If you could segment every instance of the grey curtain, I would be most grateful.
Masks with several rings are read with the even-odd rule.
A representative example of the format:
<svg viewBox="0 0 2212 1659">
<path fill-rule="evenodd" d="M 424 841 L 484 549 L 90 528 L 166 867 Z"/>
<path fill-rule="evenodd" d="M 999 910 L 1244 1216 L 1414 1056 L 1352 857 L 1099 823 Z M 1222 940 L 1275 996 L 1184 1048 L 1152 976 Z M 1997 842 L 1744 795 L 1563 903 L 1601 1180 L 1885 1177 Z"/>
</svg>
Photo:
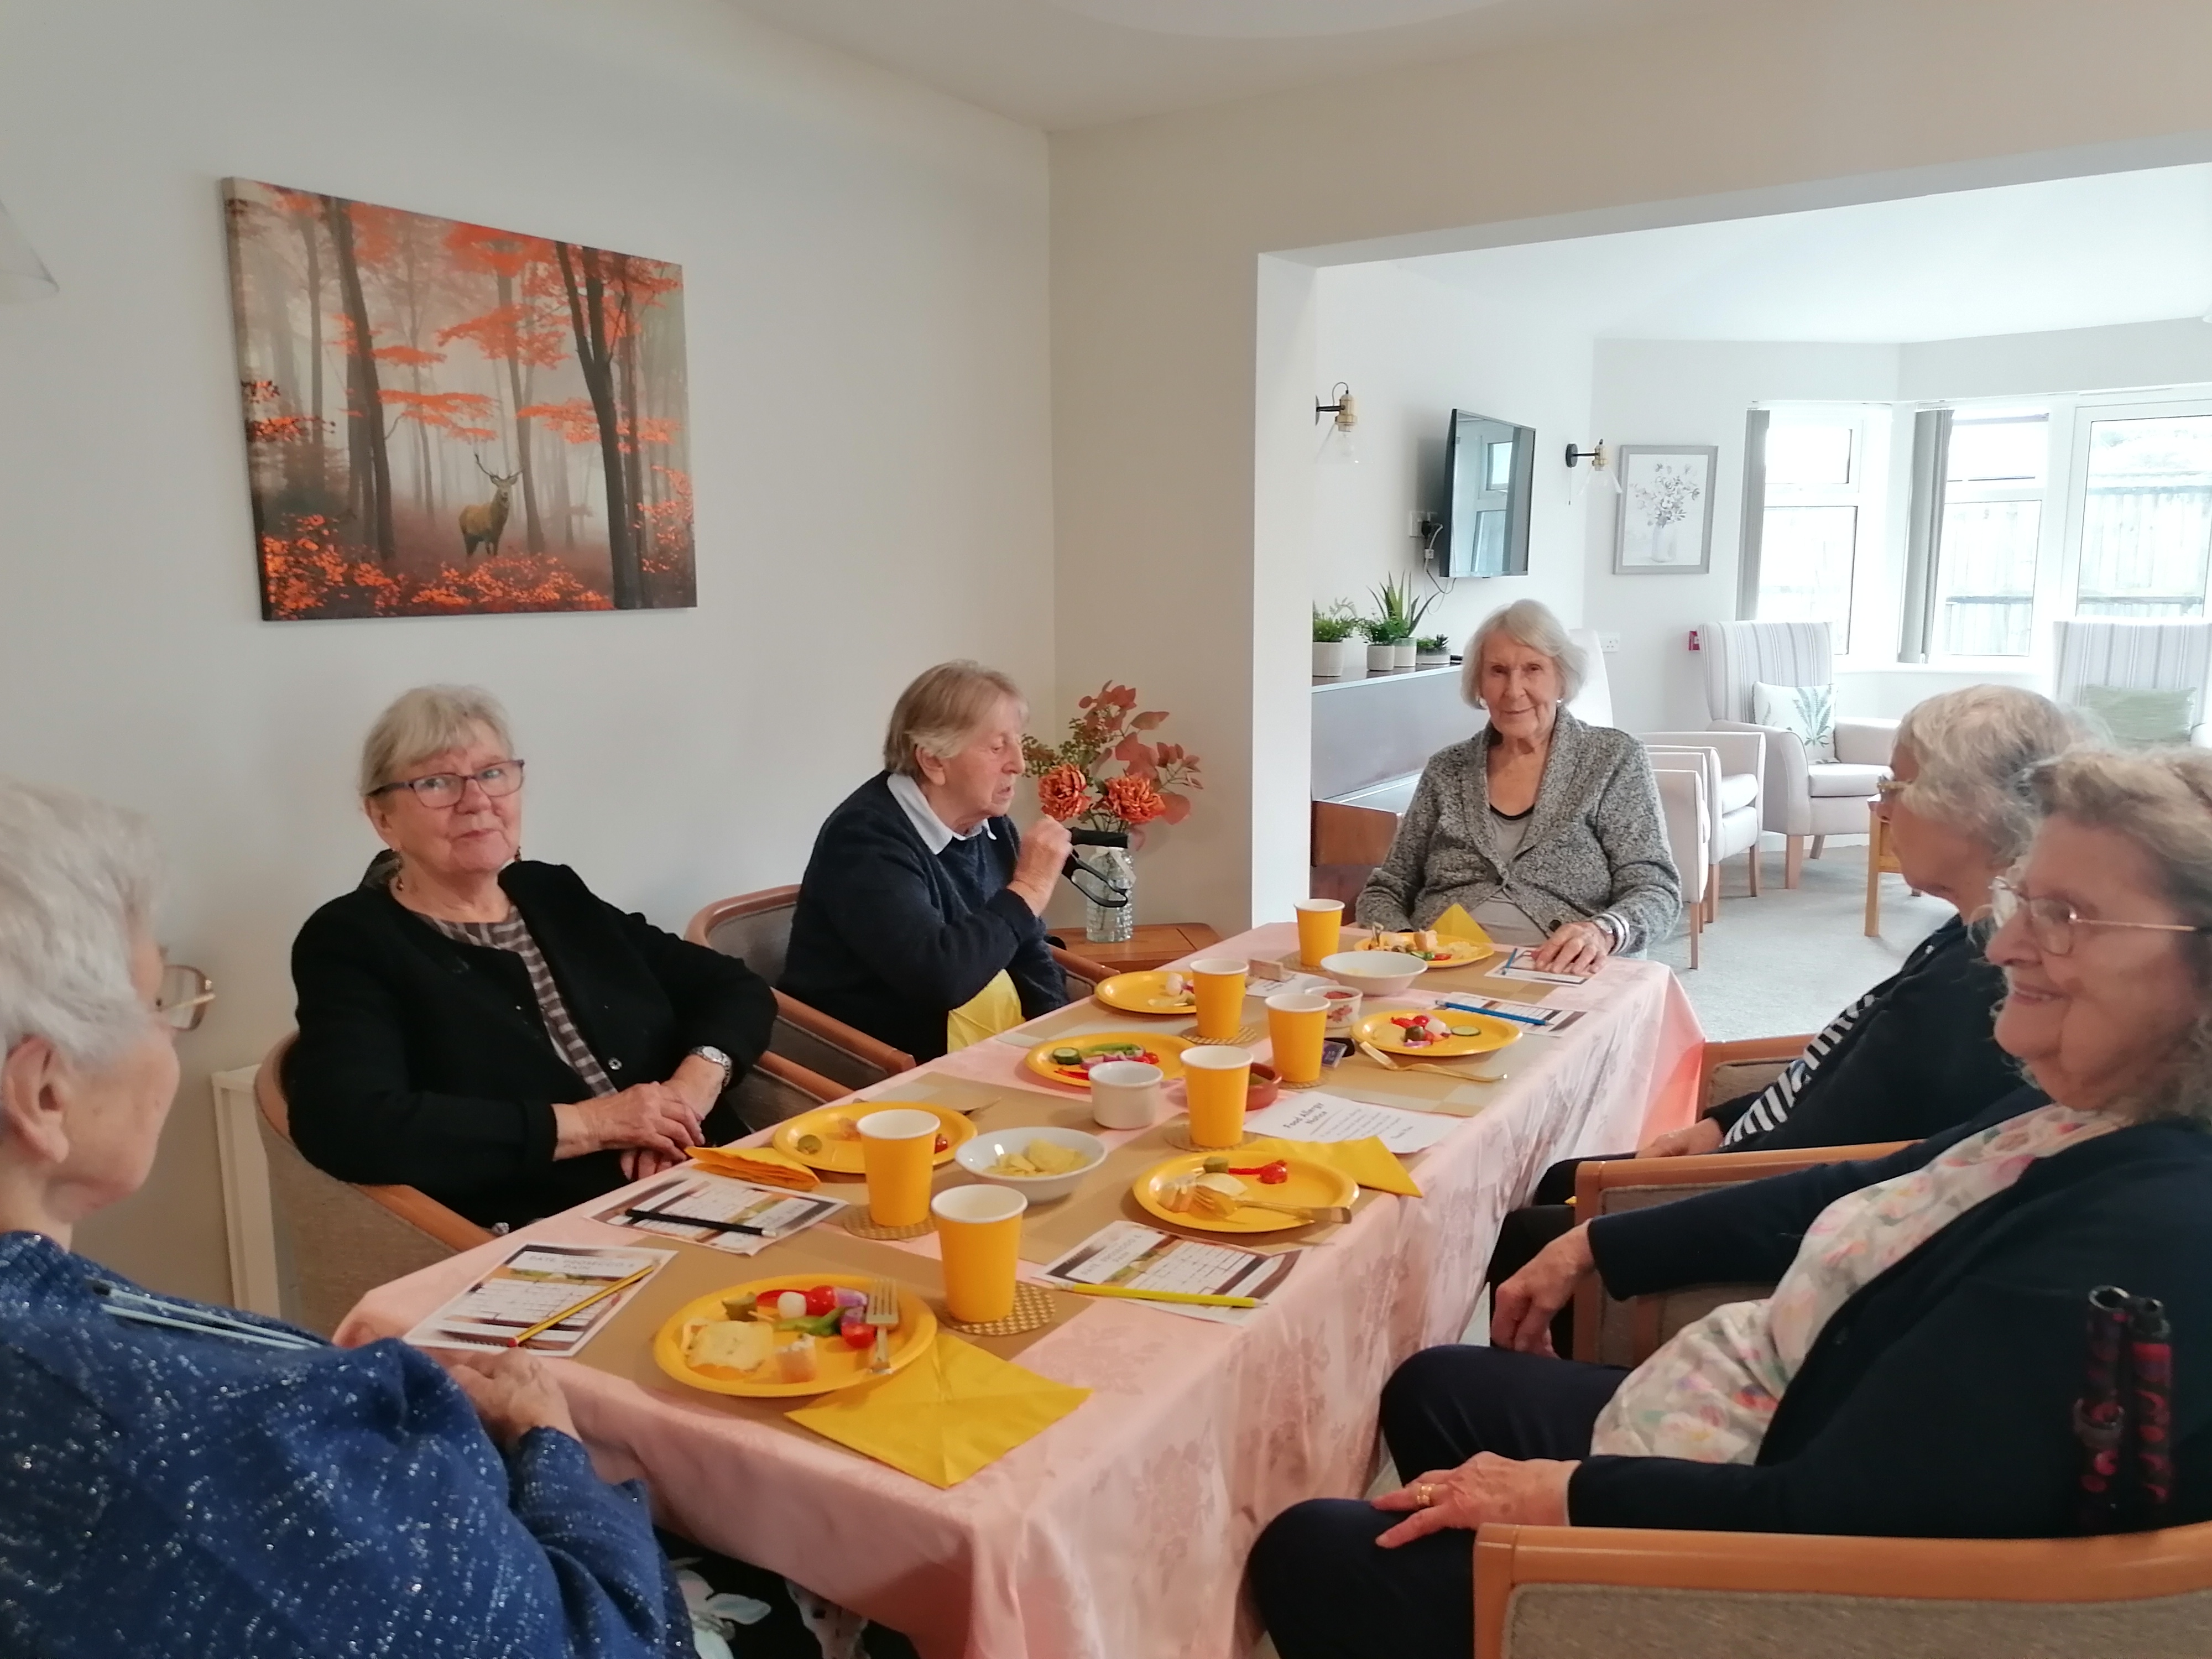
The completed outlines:
<svg viewBox="0 0 2212 1659">
<path fill-rule="evenodd" d="M 1928 661 L 1935 632 L 1935 612 L 1953 411 L 1946 408 L 1919 410 L 1915 420 L 1906 570 L 1900 622 L 1899 662 L 1921 665 Z"/>
<path fill-rule="evenodd" d="M 1735 617 L 1740 621 L 1757 620 L 1766 486 L 1766 442 L 1770 420 L 1769 410 L 1754 408 L 1748 412 L 1744 453 L 1743 499 L 1740 530 L 1739 590 Z"/>
</svg>

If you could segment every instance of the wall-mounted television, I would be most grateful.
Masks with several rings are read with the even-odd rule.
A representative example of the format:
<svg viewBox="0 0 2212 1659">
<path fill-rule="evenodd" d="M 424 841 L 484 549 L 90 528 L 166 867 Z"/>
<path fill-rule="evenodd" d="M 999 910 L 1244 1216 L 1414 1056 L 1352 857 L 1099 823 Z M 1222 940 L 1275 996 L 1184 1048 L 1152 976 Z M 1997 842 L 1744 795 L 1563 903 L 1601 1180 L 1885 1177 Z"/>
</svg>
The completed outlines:
<svg viewBox="0 0 2212 1659">
<path fill-rule="evenodd" d="M 1526 574 L 1528 564 L 1535 432 L 1533 428 L 1455 409 L 1447 436 L 1445 508 L 1436 541 L 1435 574 L 1443 578 L 1482 577 Z"/>
</svg>

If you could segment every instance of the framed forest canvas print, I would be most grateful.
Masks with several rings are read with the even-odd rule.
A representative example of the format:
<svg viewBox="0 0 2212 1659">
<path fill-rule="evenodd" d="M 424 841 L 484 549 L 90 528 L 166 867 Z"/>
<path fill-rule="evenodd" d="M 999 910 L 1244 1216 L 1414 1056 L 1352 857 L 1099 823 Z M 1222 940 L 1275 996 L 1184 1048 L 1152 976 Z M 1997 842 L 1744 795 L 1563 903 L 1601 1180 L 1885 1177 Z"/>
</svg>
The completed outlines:
<svg viewBox="0 0 2212 1659">
<path fill-rule="evenodd" d="M 231 276 L 264 617 L 272 620 L 684 607 L 696 603 L 681 270 L 646 258 L 236 179 L 225 183 Z"/>
</svg>

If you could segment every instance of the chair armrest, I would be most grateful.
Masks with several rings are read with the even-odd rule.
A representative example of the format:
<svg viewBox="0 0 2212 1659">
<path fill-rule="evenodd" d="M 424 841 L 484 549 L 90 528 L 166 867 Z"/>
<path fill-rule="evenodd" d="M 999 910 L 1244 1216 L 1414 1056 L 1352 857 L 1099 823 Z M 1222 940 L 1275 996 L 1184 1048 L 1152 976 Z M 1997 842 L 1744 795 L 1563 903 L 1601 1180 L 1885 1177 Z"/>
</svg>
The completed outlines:
<svg viewBox="0 0 2212 1659">
<path fill-rule="evenodd" d="M 1766 1086 L 1781 1070 L 1801 1055 L 1812 1036 L 1808 1034 L 1706 1044 L 1703 1055 L 1700 1115 L 1728 1099 Z M 1717 1082 L 1724 1073 L 1738 1073 L 1741 1076 L 1724 1089 Z"/>
<path fill-rule="evenodd" d="M 1834 738 L 1838 760 L 1846 763 L 1887 766 L 1890 762 L 1899 722 L 1893 719 L 1838 719 L 1834 723 Z"/>
<path fill-rule="evenodd" d="M 1057 945 L 1049 945 L 1049 950 L 1054 959 L 1070 980 L 1083 982 L 1091 988 L 1115 975 L 1117 970 Z"/>
<path fill-rule="evenodd" d="M 843 1098 L 852 1092 L 836 1081 L 770 1051 L 761 1055 L 754 1069 L 794 1086 L 825 1103 Z M 912 1069 L 910 1060 L 898 1070 Z"/>
<path fill-rule="evenodd" d="M 359 1185 L 356 1189 L 395 1216 L 454 1252 L 465 1251 L 491 1241 L 495 1235 L 412 1187 L 401 1185 Z"/>
<path fill-rule="evenodd" d="M 831 1047 L 842 1048 L 890 1075 L 914 1069 L 914 1057 L 800 1001 L 779 989 L 775 994 L 779 1017 Z"/>
<path fill-rule="evenodd" d="M 1810 793 L 1807 757 L 1802 742 L 1790 732 L 1745 723 L 1716 721 L 1714 730 L 1759 734 L 1765 741 L 1765 765 L 1762 781 L 1762 827 L 1768 831 L 1789 835 L 1811 834 Z"/>
<path fill-rule="evenodd" d="M 1759 775 L 1764 768 L 1765 742 L 1763 732 L 1716 728 L 1700 731 L 1657 732 L 1636 734 L 1647 746 L 1701 747 L 1712 750 L 1718 757 L 1720 772 L 1724 775 Z"/>
<path fill-rule="evenodd" d="M 1613 1189 L 1694 1186 L 1703 1188 L 1729 1185 L 1796 1171 L 1833 1162 L 1857 1161 L 1886 1156 L 1911 1143 L 1897 1142 L 1732 1153 L 1711 1153 L 1674 1158 L 1584 1160 L 1577 1170 L 1576 1204 L 1579 1217 L 1589 1218 L 1602 1213 L 1605 1196 Z"/>
</svg>

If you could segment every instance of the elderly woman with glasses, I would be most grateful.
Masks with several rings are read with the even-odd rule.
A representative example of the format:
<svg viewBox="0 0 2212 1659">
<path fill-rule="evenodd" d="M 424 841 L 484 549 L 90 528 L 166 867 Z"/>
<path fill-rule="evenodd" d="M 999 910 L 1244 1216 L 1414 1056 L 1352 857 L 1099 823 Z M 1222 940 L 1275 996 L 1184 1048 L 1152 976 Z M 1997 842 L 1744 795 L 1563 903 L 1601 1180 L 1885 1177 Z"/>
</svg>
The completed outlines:
<svg viewBox="0 0 2212 1659">
<path fill-rule="evenodd" d="M 209 994 L 164 973 L 152 937 L 152 842 L 137 817 L 75 796 L 0 781 L 0 1651 L 72 1659 L 136 1653 L 279 1659 L 310 1653 L 673 1659 L 695 1653 L 690 1620 L 657 1544 L 641 1491 L 598 1479 L 549 1372 L 526 1352 L 455 1357 L 450 1375 L 425 1353 L 395 1340 L 345 1351 L 279 1322 L 148 1292 L 70 1250 L 76 1224 L 137 1189 L 147 1177 L 180 1073 L 173 1041 Z"/>
<path fill-rule="evenodd" d="M 1252 1582 L 1283 1659 L 1460 1658 L 1472 1648 L 1473 1530 L 1487 1522 L 1911 1537 L 2054 1537 L 2212 1520 L 2212 1389 L 2188 1385 L 2212 1368 L 2212 753 L 2074 751 L 2038 766 L 2030 786 L 2044 819 L 2023 861 L 1990 890 L 1996 929 L 1985 951 L 2006 980 L 1996 1038 L 2033 1081 L 1972 1119 L 1878 1160 L 1826 1165 L 1580 1224 L 1499 1296 L 1490 1347 L 1432 1348 L 1402 1365 L 1383 1392 L 1381 1425 L 1404 1486 L 1373 1501 L 1310 1501 L 1276 1518 L 1255 1549 Z M 1541 1354 L 1551 1313 L 1591 1273 L 1619 1298 L 1715 1283 L 1773 1283 L 1771 1297 L 1725 1305 L 1683 1328 L 1632 1372 Z M 2146 1344 L 2170 1343 L 2170 1370 L 2148 1363 L 2123 1386 L 2092 1358 L 2092 1309 L 2117 1310 Z"/>
<path fill-rule="evenodd" d="M 411 1185 L 484 1225 L 520 1224 L 683 1161 L 686 1147 L 742 1133 L 729 1087 L 765 1050 L 775 1013 L 771 989 L 739 961 L 675 937 L 594 896 L 570 868 L 520 859 L 522 769 L 498 702 L 477 689 L 428 686 L 403 694 L 374 724 L 363 750 L 360 789 L 367 817 L 388 848 L 360 888 L 320 908 L 303 927 L 292 952 L 300 1032 L 283 1067 L 293 1133 L 304 1157 L 349 1182 Z"/>
<path fill-rule="evenodd" d="M 1358 920 L 1393 932 L 1429 927 L 1456 905 L 1498 943 L 1534 945 L 1536 967 L 1577 974 L 1593 973 L 1608 955 L 1640 951 L 1669 933 L 1680 913 L 1680 882 L 1668 848 L 1653 772 L 1641 744 L 1621 731 L 1584 724 L 1565 708 L 1582 689 L 1585 656 L 1548 608 L 1526 599 L 1497 610 L 1477 628 L 1466 649 L 1462 694 L 1487 714 L 1485 730 L 1430 758 L 1383 863 L 1376 868 L 1356 901 Z"/>
</svg>

